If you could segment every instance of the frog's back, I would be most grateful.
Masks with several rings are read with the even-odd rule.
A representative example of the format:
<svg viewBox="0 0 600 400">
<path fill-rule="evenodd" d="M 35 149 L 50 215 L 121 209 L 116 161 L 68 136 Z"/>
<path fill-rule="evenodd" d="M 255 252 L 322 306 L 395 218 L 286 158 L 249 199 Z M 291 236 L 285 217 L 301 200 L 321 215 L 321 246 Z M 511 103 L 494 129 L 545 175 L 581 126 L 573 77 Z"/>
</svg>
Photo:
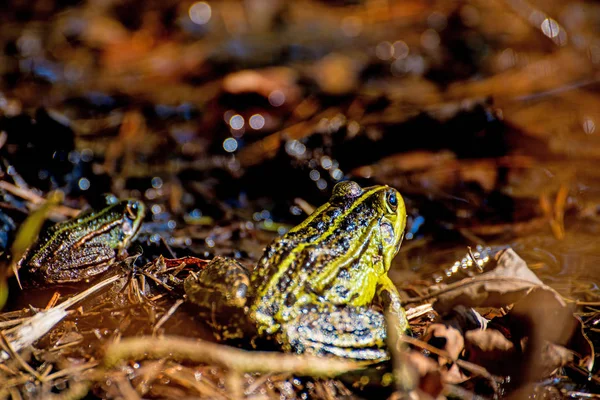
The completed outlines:
<svg viewBox="0 0 600 400">
<path fill-rule="evenodd" d="M 347 305 L 351 304 L 356 305 L 366 304 L 372 299 L 379 272 L 373 269 L 373 261 L 381 247 L 378 226 L 382 211 L 375 193 L 387 189 L 383 185 L 359 191 L 353 196 L 335 196 L 312 214 L 309 218 L 267 247 L 252 276 L 252 284 L 255 296 L 253 311 L 254 318 L 268 325 L 272 319 L 283 320 L 289 319 L 298 305 L 318 303 L 324 300 L 334 304 Z"/>
<path fill-rule="evenodd" d="M 120 226 L 121 220 L 121 211 L 118 204 L 100 211 L 85 213 L 74 219 L 58 223 L 43 232 L 33 245 L 30 247 L 20 263 L 22 266 L 41 267 L 45 264 L 51 263 L 56 259 L 60 259 L 67 256 L 70 251 L 85 242 L 90 240 L 94 237 L 103 236 L 103 242 L 114 248 L 118 247 L 120 238 L 119 231 L 113 228 Z"/>
</svg>

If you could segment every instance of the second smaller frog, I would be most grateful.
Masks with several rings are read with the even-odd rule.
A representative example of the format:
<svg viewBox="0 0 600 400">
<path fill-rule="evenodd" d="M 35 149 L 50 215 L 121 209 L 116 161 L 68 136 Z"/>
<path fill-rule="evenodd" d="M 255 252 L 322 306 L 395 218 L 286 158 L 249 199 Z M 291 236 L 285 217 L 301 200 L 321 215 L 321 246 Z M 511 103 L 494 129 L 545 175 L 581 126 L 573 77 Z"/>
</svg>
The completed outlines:
<svg viewBox="0 0 600 400">
<path fill-rule="evenodd" d="M 56 224 L 41 234 L 38 239 L 27 251 L 18 264 L 20 269 L 24 268 L 26 272 L 32 275 L 37 282 L 56 283 L 75 282 L 90 278 L 107 270 L 120 252 L 127 248 L 136 235 L 140 228 L 145 214 L 145 205 L 139 201 L 130 199 L 121 201 L 116 201 L 101 210 L 84 213 L 73 219 Z"/>
</svg>

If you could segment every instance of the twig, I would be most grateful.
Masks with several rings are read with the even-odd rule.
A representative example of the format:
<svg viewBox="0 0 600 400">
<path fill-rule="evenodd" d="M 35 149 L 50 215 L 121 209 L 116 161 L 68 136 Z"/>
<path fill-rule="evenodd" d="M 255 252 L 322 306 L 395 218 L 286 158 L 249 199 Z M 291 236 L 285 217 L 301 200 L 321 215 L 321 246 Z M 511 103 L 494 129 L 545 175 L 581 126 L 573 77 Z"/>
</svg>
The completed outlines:
<svg viewBox="0 0 600 400">
<path fill-rule="evenodd" d="M 60 378 L 64 376 L 74 375 L 76 373 L 82 372 L 98 366 L 99 362 L 95 361 L 93 361 L 80 365 L 76 365 L 72 367 L 66 368 L 49 375 L 44 379 L 47 381 L 51 381 Z"/>
<path fill-rule="evenodd" d="M 55 291 L 44 309 L 46 311 L 54 307 L 57 303 L 60 298 L 60 292 L 56 291 Z"/>
<path fill-rule="evenodd" d="M 24 189 L 14 185 L 6 181 L 0 181 L 0 189 L 3 189 L 36 205 L 41 205 L 46 201 L 44 198 L 29 190 Z M 55 219 L 57 216 L 61 217 L 65 216 L 73 218 L 79 214 L 81 210 L 75 209 L 67 206 L 61 205 L 53 207 L 55 212 L 50 213 Z"/>
<path fill-rule="evenodd" d="M 91 386 L 91 381 L 79 381 L 75 382 L 69 381 L 69 388 L 60 392 L 59 394 L 53 394 L 46 397 L 51 400 L 76 400 L 84 398 L 88 393 Z"/>
<path fill-rule="evenodd" d="M 427 304 L 420 305 L 406 310 L 406 316 L 409 321 L 415 319 L 432 311 L 433 311 L 433 308 L 431 303 L 427 303 Z"/>
<path fill-rule="evenodd" d="M 175 367 L 171 367 L 164 370 L 164 375 L 178 384 L 186 388 L 195 390 L 202 397 L 213 399 L 226 399 L 230 398 L 223 394 L 217 386 L 213 384 L 210 380 L 206 379 L 197 380 L 192 373 L 183 374 L 180 364 Z"/>
<path fill-rule="evenodd" d="M 10 357 L 16 360 L 20 366 L 32 376 L 41 381 L 41 375 L 36 371 L 20 356 L 7 339 L 3 332 L 0 332 L 0 342 L 4 350 L 2 353 L 6 353 L 10 354 Z"/>
<path fill-rule="evenodd" d="M 183 299 L 178 299 L 173 305 L 161 318 L 157 323 L 153 329 L 153 333 L 155 336 L 159 328 L 175 313 L 175 312 L 184 301 Z"/>
<path fill-rule="evenodd" d="M 127 338 L 119 342 L 113 343 L 107 347 L 104 361 L 106 366 L 113 366 L 121 360 L 127 359 L 162 358 L 167 357 L 173 359 L 214 364 L 242 372 L 256 372 L 260 373 L 277 372 L 287 372 L 296 374 L 323 377 L 331 377 L 354 370 L 363 369 L 371 363 L 365 362 L 357 362 L 332 358 L 326 358 L 309 355 L 295 355 L 272 352 L 246 351 L 228 346 L 197 340 L 175 337 L 164 337 L 159 339 L 152 337 Z"/>
</svg>

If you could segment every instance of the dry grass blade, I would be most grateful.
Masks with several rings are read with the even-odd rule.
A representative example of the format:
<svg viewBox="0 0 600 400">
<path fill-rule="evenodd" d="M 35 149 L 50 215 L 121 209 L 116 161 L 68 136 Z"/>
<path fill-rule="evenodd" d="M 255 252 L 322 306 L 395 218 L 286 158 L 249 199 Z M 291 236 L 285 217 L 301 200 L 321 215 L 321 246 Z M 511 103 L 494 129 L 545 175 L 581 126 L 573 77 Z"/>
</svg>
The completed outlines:
<svg viewBox="0 0 600 400">
<path fill-rule="evenodd" d="M 176 311 L 181 305 L 185 301 L 182 299 L 178 299 L 173 305 L 161 318 L 154 327 L 153 330 L 153 334 L 156 335 L 158 330 L 162 327 L 162 326 Z"/>
<path fill-rule="evenodd" d="M 197 340 L 175 337 L 156 338 L 152 337 L 141 337 L 137 338 L 128 338 L 108 346 L 105 353 L 105 366 L 113 366 L 123 359 L 166 358 L 218 365 L 228 369 L 244 372 L 275 373 L 287 372 L 302 375 L 321 377 L 333 377 L 350 371 L 362 369 L 370 364 L 345 360 L 307 355 L 295 355 L 272 352 L 247 351 L 223 345 Z"/>
<path fill-rule="evenodd" d="M 17 352 L 17 351 L 8 340 L 4 334 L 4 333 L 0 332 L 0 342 L 2 346 L 3 350 L 2 355 L 6 353 L 12 358 L 16 360 L 20 366 L 32 376 L 41 381 L 41 375 L 30 366 Z"/>
<path fill-rule="evenodd" d="M 0 188 L 5 190 L 34 204 L 38 205 L 43 204 L 46 200 L 42 197 L 30 190 L 18 187 L 6 181 L 0 181 Z M 71 218 L 77 216 L 80 212 L 80 210 L 72 208 L 65 206 L 59 205 L 54 207 L 51 215 L 54 217 L 63 218 L 66 216 Z"/>
<path fill-rule="evenodd" d="M 426 304 L 420 305 L 406 310 L 406 316 L 409 321 L 415 319 L 432 311 L 433 311 L 433 309 L 432 304 L 428 303 Z"/>
</svg>

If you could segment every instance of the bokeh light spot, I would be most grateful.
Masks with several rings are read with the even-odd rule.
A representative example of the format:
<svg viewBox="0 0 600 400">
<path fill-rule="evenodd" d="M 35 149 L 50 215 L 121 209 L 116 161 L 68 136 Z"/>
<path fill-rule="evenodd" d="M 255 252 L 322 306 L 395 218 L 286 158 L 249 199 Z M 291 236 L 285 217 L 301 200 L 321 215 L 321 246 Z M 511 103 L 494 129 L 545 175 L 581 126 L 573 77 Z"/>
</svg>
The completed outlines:
<svg viewBox="0 0 600 400">
<path fill-rule="evenodd" d="M 551 18 L 545 18 L 541 24 L 541 29 L 544 34 L 545 35 L 550 38 L 554 38 L 558 36 L 560 31 L 560 26 L 557 21 Z"/>
<path fill-rule="evenodd" d="M 279 107 L 285 103 L 285 97 L 284 93 L 280 90 L 274 90 L 269 94 L 268 99 L 270 104 L 275 107 Z"/>
<path fill-rule="evenodd" d="M 78 182 L 78 184 L 79 188 L 83 191 L 88 190 L 90 187 L 90 181 L 86 178 L 80 178 Z"/>
<path fill-rule="evenodd" d="M 199 25 L 203 25 L 209 22 L 210 18 L 211 18 L 212 12 L 210 5 L 205 2 L 196 2 L 191 5 L 189 9 L 189 16 L 192 22 Z"/>
<path fill-rule="evenodd" d="M 375 53 L 378 58 L 382 60 L 389 60 L 393 55 L 393 51 L 394 51 L 393 47 L 391 43 L 387 41 L 385 41 L 378 44 L 375 49 Z"/>
<path fill-rule="evenodd" d="M 595 123 L 593 119 L 588 117 L 586 117 L 585 119 L 584 117 L 583 126 L 584 132 L 587 134 L 593 134 L 595 131 Z"/>
<path fill-rule="evenodd" d="M 237 114 L 235 115 L 234 115 L 230 118 L 229 123 L 232 129 L 234 129 L 238 130 L 243 128 L 245 123 L 244 119 L 241 115 Z"/>
<path fill-rule="evenodd" d="M 265 119 L 262 115 L 258 114 L 255 114 L 250 117 L 249 122 L 251 128 L 257 130 L 259 130 L 263 128 L 265 124 Z"/>
<path fill-rule="evenodd" d="M 238 143 L 236 139 L 231 137 L 224 140 L 223 145 L 224 150 L 228 152 L 232 152 L 236 151 L 238 147 Z"/>
</svg>

